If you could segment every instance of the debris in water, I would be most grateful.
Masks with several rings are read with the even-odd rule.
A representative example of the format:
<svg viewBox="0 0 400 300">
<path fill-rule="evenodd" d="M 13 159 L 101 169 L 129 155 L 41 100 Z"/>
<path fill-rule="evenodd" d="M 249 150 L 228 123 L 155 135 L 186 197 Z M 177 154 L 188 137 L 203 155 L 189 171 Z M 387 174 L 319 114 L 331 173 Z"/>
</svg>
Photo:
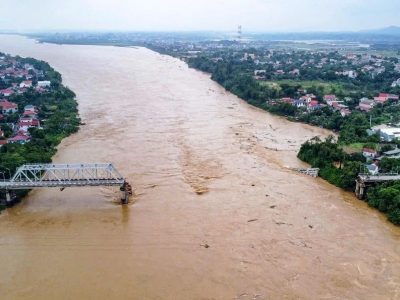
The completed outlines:
<svg viewBox="0 0 400 300">
<path fill-rule="evenodd" d="M 206 249 L 210 247 L 207 243 L 202 243 L 204 244 L 200 244 L 200 246 L 206 248 Z"/>
<path fill-rule="evenodd" d="M 284 225 L 293 226 L 293 224 L 288 223 L 284 222 L 280 222 L 274 221 L 276 225 Z"/>
<path fill-rule="evenodd" d="M 149 185 L 145 187 L 146 189 L 149 188 L 154 188 L 158 186 L 156 184 L 152 184 L 150 185 Z"/>
<path fill-rule="evenodd" d="M 197 195 L 202 195 L 208 192 L 209 191 L 207 187 L 197 187 L 196 186 L 195 191 Z"/>
</svg>

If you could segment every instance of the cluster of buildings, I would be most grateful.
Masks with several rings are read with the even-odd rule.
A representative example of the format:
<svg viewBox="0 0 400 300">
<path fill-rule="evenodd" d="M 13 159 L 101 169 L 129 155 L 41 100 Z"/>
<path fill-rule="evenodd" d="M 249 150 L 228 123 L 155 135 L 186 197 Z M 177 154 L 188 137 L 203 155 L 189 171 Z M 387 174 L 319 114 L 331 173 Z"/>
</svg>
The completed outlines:
<svg viewBox="0 0 400 300">
<path fill-rule="evenodd" d="M 380 170 L 379 165 L 380 165 L 380 161 L 384 158 L 396 159 L 400 159 L 400 149 L 396 148 L 392 150 L 383 152 L 382 153 L 374 149 L 370 148 L 363 148 L 362 152 L 363 156 L 367 159 L 368 163 L 367 162 L 366 167 L 367 169 L 369 174 L 374 175 L 375 175 L 379 174 Z"/>
<path fill-rule="evenodd" d="M 0 128 L 0 147 L 8 143 L 17 143 L 24 144 L 30 140 L 29 128 L 40 128 L 40 120 L 38 116 L 39 111 L 35 106 L 31 105 L 25 105 L 23 113 L 19 117 L 17 123 L 1 123 L 6 117 L 8 115 L 14 114 L 18 112 L 18 106 L 17 104 L 6 99 L 0 99 L 0 109 L 2 114 L 0 116 L 0 125 L 3 124 L 7 125 L 11 129 L 13 133 L 11 137 L 6 138 L 4 133 Z"/>
<path fill-rule="evenodd" d="M 381 93 L 373 99 L 364 98 L 360 99 L 359 104 L 357 107 L 359 110 L 367 112 L 371 111 L 376 105 L 380 104 L 384 104 L 390 100 L 398 101 L 400 96 L 386 93 Z"/>
<path fill-rule="evenodd" d="M 311 69 L 322 78 L 329 72 L 330 79 L 338 79 L 342 77 L 353 79 L 357 79 L 361 74 L 372 79 L 388 70 L 393 69 L 395 73 L 400 73 L 400 63 L 396 63 L 389 59 L 380 55 L 358 54 L 341 54 L 337 52 L 323 51 L 311 51 L 275 50 L 268 50 L 266 51 L 259 51 L 252 53 L 245 52 L 240 58 L 241 61 L 252 59 L 257 66 L 262 66 L 265 68 L 257 68 L 254 75 L 256 79 L 263 80 L 268 72 L 280 78 L 290 78 L 297 77 L 306 73 Z M 392 87 L 400 86 L 400 78 L 392 82 Z M 264 74 L 260 76 L 256 71 L 263 71 Z M 220 61 L 224 58 L 219 57 Z"/>
<path fill-rule="evenodd" d="M 400 63 L 378 54 L 361 54 L 351 53 L 343 54 L 333 49 L 317 49 L 313 51 L 309 50 L 291 49 L 271 49 L 271 45 L 265 42 L 257 41 L 252 41 L 248 43 L 230 43 L 226 41 L 212 41 L 192 43 L 170 43 L 158 41 L 156 45 L 180 57 L 185 60 L 205 55 L 215 62 L 219 61 L 235 59 L 242 61 L 252 60 L 257 67 L 257 70 L 263 70 L 280 78 L 292 78 L 301 75 L 312 68 L 313 72 L 324 74 L 328 69 L 336 78 L 345 77 L 352 79 L 357 79 L 361 74 L 373 79 L 388 70 L 393 70 L 400 74 Z M 265 79 L 264 75 L 254 75 L 259 80 Z M 222 49 L 227 50 L 227 57 L 221 51 Z"/>
<path fill-rule="evenodd" d="M 375 126 L 368 130 L 368 134 L 371 135 L 378 134 L 382 142 L 392 142 L 399 138 L 400 141 L 400 127 L 398 126 L 391 126 L 384 124 L 376 126 Z"/>
<path fill-rule="evenodd" d="M 318 101 L 317 97 L 313 94 L 306 94 L 296 99 L 285 97 L 280 99 L 280 102 L 287 103 L 292 105 L 298 108 L 303 108 L 307 110 L 307 112 L 311 112 L 318 109 L 325 107 L 329 107 L 334 110 L 339 112 L 344 117 L 352 113 L 351 112 L 348 106 L 344 104 L 344 101 L 340 101 L 335 95 L 325 95 L 323 98 L 323 102 Z"/>
<path fill-rule="evenodd" d="M 5 55 L 0 55 L 0 80 L 1 86 L 6 88 L 0 89 L 0 147 L 8 143 L 18 143 L 23 144 L 29 141 L 30 137 L 29 128 L 40 128 L 39 110 L 34 105 L 26 105 L 23 110 L 19 109 L 18 104 L 12 101 L 14 95 L 22 94 L 32 90 L 41 93 L 47 92 L 51 87 L 51 82 L 46 80 L 39 80 L 44 78 L 43 71 L 35 69 L 31 64 L 25 63 L 21 63 L 17 58 Z M 3 130 L 6 126 L 12 132 L 11 136 L 7 136 Z M 19 113 L 18 117 L 9 117 Z M 9 120 L 18 120 L 13 122 Z"/>
<path fill-rule="evenodd" d="M 22 94 L 28 91 L 28 89 L 32 88 L 39 92 L 45 92 L 51 86 L 51 82 L 46 80 L 38 80 L 44 77 L 44 72 L 35 68 L 34 66 L 28 63 L 24 63 L 20 62 L 17 58 L 5 55 L 1 55 L 0 58 L 0 78 L 3 84 L 4 88 L 0 89 L 0 95 L 4 97 L 8 97 L 17 94 Z"/>
<path fill-rule="evenodd" d="M 280 101 L 281 102 L 285 103 L 290 104 L 298 108 L 304 108 L 308 111 L 310 112 L 323 107 L 327 106 L 326 104 L 320 103 L 319 102 L 314 94 L 307 94 L 302 96 L 297 99 L 295 99 L 288 97 L 281 98 Z"/>
<path fill-rule="evenodd" d="M 346 105 L 346 101 L 350 99 L 341 100 L 335 95 L 324 95 L 322 102 L 318 101 L 317 97 L 313 94 L 306 94 L 295 99 L 287 97 L 281 98 L 280 102 L 288 103 L 298 108 L 305 108 L 309 112 L 325 107 L 329 107 L 335 111 L 337 111 L 344 117 L 350 115 L 352 112 L 348 105 Z M 376 105 L 380 104 L 384 104 L 391 100 L 395 101 L 399 101 L 399 96 L 387 93 L 381 93 L 372 99 L 364 98 L 360 99 L 359 104 L 356 108 L 361 111 L 368 112 L 372 110 Z M 305 92 L 307 90 L 301 89 L 299 93 Z"/>
</svg>

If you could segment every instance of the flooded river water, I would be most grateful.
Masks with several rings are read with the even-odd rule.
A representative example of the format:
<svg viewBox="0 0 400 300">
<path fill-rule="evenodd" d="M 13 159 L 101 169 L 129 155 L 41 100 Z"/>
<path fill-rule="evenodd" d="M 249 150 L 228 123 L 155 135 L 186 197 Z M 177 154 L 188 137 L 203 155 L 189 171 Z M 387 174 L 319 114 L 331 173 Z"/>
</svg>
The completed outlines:
<svg viewBox="0 0 400 300">
<path fill-rule="evenodd" d="M 64 83 L 77 93 L 81 118 L 86 124 L 79 132 L 63 141 L 54 162 L 112 162 L 134 187 L 136 195 L 129 206 L 117 205 L 118 191 L 111 188 L 34 190 L 21 205 L 7 211 L 0 216 L 0 299 L 400 299 L 400 230 L 389 224 L 384 217 L 353 197 L 321 180 L 294 173 L 288 168 L 303 165 L 295 157 L 302 142 L 316 135 L 328 135 L 324 130 L 287 121 L 252 107 L 224 90 L 202 73 L 189 68 L 179 60 L 144 49 L 40 44 L 22 37 L 0 36 L 0 51 L 46 60 L 63 75 Z"/>
</svg>

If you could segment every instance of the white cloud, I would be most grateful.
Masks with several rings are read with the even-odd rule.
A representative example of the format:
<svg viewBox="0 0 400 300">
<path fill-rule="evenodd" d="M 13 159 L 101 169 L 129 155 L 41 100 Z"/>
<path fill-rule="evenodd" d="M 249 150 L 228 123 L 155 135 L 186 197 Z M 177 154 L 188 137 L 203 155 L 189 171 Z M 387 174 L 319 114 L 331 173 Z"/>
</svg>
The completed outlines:
<svg viewBox="0 0 400 300">
<path fill-rule="evenodd" d="M 9 1 L 0 0 L 0 27 L 5 28 L 30 30 L 45 29 L 76 29 L 145 30 L 234 30 L 238 24 L 242 24 L 245 30 L 274 31 L 319 30 L 336 30 L 368 28 L 400 24 L 397 15 L 400 8 L 399 0 L 255 0 L 204 0 L 200 1 L 178 0 L 70 0 L 44 0 L 40 1 L 30 0 Z"/>
</svg>

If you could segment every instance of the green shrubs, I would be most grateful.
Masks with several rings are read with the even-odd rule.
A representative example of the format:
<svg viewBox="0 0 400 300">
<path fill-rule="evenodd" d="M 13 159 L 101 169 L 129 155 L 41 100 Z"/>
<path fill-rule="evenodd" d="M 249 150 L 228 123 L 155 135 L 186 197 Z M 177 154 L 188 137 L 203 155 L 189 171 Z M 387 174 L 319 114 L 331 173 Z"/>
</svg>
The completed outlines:
<svg viewBox="0 0 400 300">
<path fill-rule="evenodd" d="M 370 188 L 367 194 L 367 198 L 368 204 L 372 207 L 376 208 L 387 215 L 389 220 L 396 225 L 400 225 L 400 182 L 391 182 L 383 184 Z"/>
</svg>

